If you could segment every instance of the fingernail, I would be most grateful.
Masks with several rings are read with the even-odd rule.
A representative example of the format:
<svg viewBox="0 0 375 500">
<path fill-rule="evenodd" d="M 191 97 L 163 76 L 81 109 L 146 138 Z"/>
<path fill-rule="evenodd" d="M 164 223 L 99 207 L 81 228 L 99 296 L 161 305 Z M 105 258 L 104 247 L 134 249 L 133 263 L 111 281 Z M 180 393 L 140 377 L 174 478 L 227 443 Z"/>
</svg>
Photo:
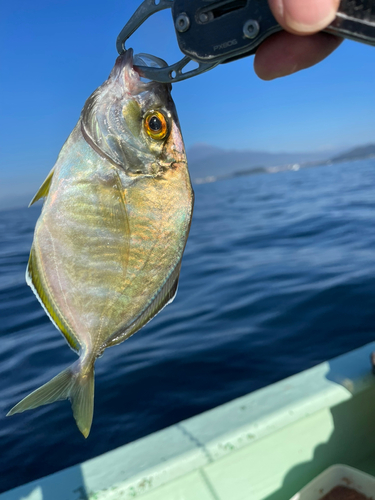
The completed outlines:
<svg viewBox="0 0 375 500">
<path fill-rule="evenodd" d="M 320 31 L 330 24 L 335 17 L 337 9 L 339 4 L 339 0 L 282 0 L 282 16 L 286 25 L 296 32 L 305 34 Z"/>
</svg>

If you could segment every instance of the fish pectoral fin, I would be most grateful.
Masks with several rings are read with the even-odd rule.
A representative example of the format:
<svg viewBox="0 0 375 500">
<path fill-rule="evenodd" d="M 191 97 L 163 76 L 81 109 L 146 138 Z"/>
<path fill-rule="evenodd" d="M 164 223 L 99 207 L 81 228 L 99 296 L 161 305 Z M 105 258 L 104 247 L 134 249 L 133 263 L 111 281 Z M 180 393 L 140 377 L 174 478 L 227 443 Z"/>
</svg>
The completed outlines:
<svg viewBox="0 0 375 500">
<path fill-rule="evenodd" d="M 42 198 L 47 196 L 49 191 L 52 179 L 54 172 L 54 166 L 51 171 L 49 173 L 47 177 L 31 201 L 29 205 L 29 207 L 35 203 L 37 201 Z"/>
<path fill-rule="evenodd" d="M 72 404 L 73 414 L 79 429 L 86 439 L 90 431 L 93 417 L 94 387 L 94 364 L 86 365 L 82 365 L 80 359 L 78 361 L 63 371 L 51 380 L 39 388 L 34 391 L 22 400 L 9 411 L 7 415 L 8 416 L 61 400 L 70 399 Z"/>
</svg>

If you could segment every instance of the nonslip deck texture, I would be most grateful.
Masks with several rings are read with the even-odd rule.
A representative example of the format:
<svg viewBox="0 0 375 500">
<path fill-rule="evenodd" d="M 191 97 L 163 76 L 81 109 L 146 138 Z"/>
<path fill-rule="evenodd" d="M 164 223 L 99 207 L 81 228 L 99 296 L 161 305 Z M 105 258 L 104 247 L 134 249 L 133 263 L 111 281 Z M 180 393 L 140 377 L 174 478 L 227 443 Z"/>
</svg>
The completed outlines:
<svg viewBox="0 0 375 500">
<path fill-rule="evenodd" d="M 369 356 L 375 347 L 374 343 L 359 349 L 209 411 L 76 466 L 20 487 L 0 495 L 0 500 L 128 500 L 138 498 L 145 500 L 288 500 L 321 472 L 335 463 L 343 463 L 375 475 L 375 377 L 370 373 Z"/>
</svg>

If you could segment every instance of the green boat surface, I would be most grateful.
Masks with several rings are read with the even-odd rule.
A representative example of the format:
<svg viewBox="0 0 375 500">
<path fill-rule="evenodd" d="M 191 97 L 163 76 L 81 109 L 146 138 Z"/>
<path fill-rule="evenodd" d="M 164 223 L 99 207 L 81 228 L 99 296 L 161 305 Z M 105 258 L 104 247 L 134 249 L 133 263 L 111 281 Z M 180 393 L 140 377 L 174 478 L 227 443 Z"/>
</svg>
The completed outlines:
<svg viewBox="0 0 375 500">
<path fill-rule="evenodd" d="M 375 376 L 371 374 L 370 355 L 375 349 L 375 342 L 213 409 L 85 462 L 1 494 L 0 500 L 125 500 L 137 498 L 146 500 L 287 500 L 323 470 L 335 463 L 347 464 L 375 476 Z"/>
</svg>

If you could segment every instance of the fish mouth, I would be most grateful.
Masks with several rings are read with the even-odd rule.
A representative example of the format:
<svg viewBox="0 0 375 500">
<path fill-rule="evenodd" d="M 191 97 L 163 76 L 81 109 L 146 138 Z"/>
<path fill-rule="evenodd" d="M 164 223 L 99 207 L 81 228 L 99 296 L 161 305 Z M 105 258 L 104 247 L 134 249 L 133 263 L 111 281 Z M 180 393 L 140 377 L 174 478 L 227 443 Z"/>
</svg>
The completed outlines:
<svg viewBox="0 0 375 500">
<path fill-rule="evenodd" d="M 117 57 L 115 64 L 113 68 L 110 76 L 114 77 L 118 77 L 126 68 L 129 69 L 134 69 L 133 60 L 133 49 L 129 47 L 124 53 Z"/>
<path fill-rule="evenodd" d="M 156 82 L 150 81 L 141 81 L 142 73 L 141 68 L 139 68 L 134 63 L 134 59 L 139 56 L 133 56 L 133 49 L 129 48 L 124 53 L 117 57 L 115 64 L 110 75 L 110 79 L 115 81 L 117 80 L 127 93 L 135 95 L 152 88 L 155 86 Z"/>
</svg>

